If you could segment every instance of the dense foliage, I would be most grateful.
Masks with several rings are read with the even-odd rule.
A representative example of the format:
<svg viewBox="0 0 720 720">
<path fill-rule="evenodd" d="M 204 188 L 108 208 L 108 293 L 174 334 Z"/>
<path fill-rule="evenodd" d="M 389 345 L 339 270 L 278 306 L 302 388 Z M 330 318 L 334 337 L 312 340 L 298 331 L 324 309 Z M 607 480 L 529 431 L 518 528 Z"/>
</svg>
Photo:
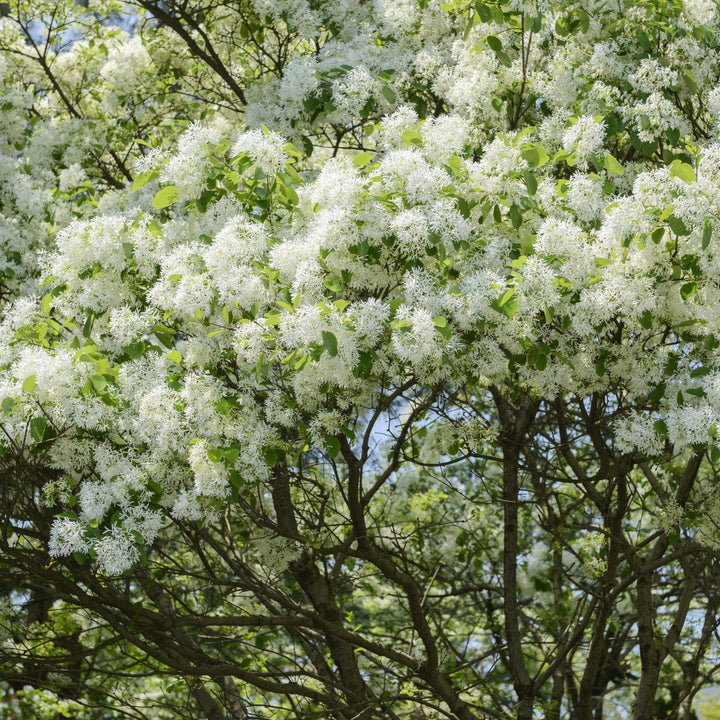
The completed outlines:
<svg viewBox="0 0 720 720">
<path fill-rule="evenodd" d="M 0 713 L 10 718 L 337 718 L 689 719 L 709 705 L 719 667 L 720 547 L 720 9 L 716 0 L 359 0 L 88 0 L 14 0 L 0 4 L 0 686 Z"/>
</svg>

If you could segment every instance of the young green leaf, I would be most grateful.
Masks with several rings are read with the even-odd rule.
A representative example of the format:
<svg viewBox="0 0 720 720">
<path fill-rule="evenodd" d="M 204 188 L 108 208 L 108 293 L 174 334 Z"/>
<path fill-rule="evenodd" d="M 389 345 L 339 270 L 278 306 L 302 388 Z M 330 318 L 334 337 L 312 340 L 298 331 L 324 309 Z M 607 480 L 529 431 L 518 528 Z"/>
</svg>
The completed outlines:
<svg viewBox="0 0 720 720">
<path fill-rule="evenodd" d="M 157 209 L 162 209 L 168 207 L 178 201 L 179 197 L 176 185 L 167 185 L 159 190 L 155 195 L 153 201 L 153 206 Z"/>
</svg>

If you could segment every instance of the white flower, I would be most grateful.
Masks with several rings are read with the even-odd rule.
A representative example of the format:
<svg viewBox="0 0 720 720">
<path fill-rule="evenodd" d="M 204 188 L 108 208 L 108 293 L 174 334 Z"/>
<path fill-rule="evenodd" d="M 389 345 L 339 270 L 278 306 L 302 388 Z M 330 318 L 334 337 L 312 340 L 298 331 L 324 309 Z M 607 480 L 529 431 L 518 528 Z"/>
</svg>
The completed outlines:
<svg viewBox="0 0 720 720">
<path fill-rule="evenodd" d="M 339 118 L 349 119 L 357 116 L 368 101 L 374 98 L 382 97 L 380 93 L 380 83 L 365 66 L 361 65 L 351 69 L 341 78 L 334 81 L 332 89 L 333 97 L 333 102 L 337 109 L 332 113 Z"/>
<path fill-rule="evenodd" d="M 458 115 L 444 115 L 438 118 L 428 121 L 422 126 L 421 131 L 424 143 L 423 148 L 424 153 L 431 162 L 440 162 L 455 154 L 461 153 L 464 146 L 469 138 L 470 126 L 466 119 Z"/>
<path fill-rule="evenodd" d="M 592 222 L 600 216 L 607 204 L 603 194 L 602 182 L 599 177 L 592 177 L 583 173 L 575 173 L 570 180 L 565 198 L 567 205 L 575 214 L 578 219 L 585 222 Z"/>
<path fill-rule="evenodd" d="M 399 249 L 410 257 L 420 257 L 428 246 L 428 223 L 423 213 L 416 209 L 402 210 L 392 218 L 391 228 L 396 235 Z"/>
<path fill-rule="evenodd" d="M 161 180 L 174 183 L 181 199 L 196 197 L 203 190 L 205 183 L 204 173 L 209 164 L 208 151 L 208 146 L 217 143 L 220 137 L 216 128 L 194 122 L 178 139 L 176 150 L 162 169 Z"/>
<path fill-rule="evenodd" d="M 49 552 L 51 556 L 56 557 L 66 556 L 76 552 L 85 553 L 90 546 L 84 537 L 85 528 L 81 522 L 66 517 L 62 517 L 54 519 L 51 529 L 49 543 Z"/>
<path fill-rule="evenodd" d="M 661 89 L 670 88 L 676 84 L 678 79 L 678 75 L 676 71 L 669 67 L 661 65 L 656 58 L 645 58 L 640 61 L 639 67 L 629 78 L 632 85 L 641 92 L 649 94 Z"/>
<path fill-rule="evenodd" d="M 574 153 L 577 167 L 581 169 L 587 169 L 591 156 L 600 151 L 603 145 L 606 127 L 603 120 L 597 120 L 591 116 L 582 116 L 567 129 L 563 137 L 563 146 L 566 151 Z"/>
<path fill-rule="evenodd" d="M 340 157 L 331 159 L 324 164 L 316 180 L 308 187 L 300 192 L 301 197 L 307 197 L 311 207 L 317 205 L 325 209 L 336 208 L 348 211 L 354 208 L 362 191 L 362 179 L 358 171 L 349 159 Z"/>
<path fill-rule="evenodd" d="M 225 497 L 230 493 L 229 474 L 223 462 L 213 462 L 208 456 L 208 447 L 204 440 L 196 440 L 190 449 L 188 459 L 193 475 L 195 492 L 199 495 L 204 495 L 210 497 Z"/>
<path fill-rule="evenodd" d="M 415 126 L 418 122 L 418 117 L 415 109 L 407 105 L 401 105 L 390 115 L 384 117 L 382 122 L 381 141 L 383 147 L 389 149 L 403 146 L 402 136 L 405 131 Z"/>
<path fill-rule="evenodd" d="M 283 168 L 287 156 L 284 149 L 287 140 L 277 133 L 267 133 L 262 130 L 251 130 L 241 134 L 235 142 L 231 150 L 233 157 L 246 151 L 258 168 L 268 176 L 273 176 Z"/>
<path fill-rule="evenodd" d="M 401 327 L 393 332 L 392 341 L 394 351 L 401 360 L 408 362 L 417 368 L 421 368 L 426 361 L 438 361 L 440 353 L 440 336 L 435 327 L 431 314 L 425 309 L 413 309 L 403 304 L 398 310 L 396 317 L 398 321 L 407 323 L 409 327 Z"/>
<path fill-rule="evenodd" d="M 87 180 L 87 175 L 85 171 L 79 163 L 74 163 L 67 168 L 60 171 L 58 187 L 63 192 L 68 192 L 77 187 Z"/>
<path fill-rule="evenodd" d="M 221 303 L 228 304 L 237 303 L 241 308 L 249 309 L 254 302 L 264 305 L 268 299 L 268 294 L 261 280 L 254 272 L 253 261 L 261 259 L 268 247 L 268 238 L 266 228 L 241 216 L 236 216 L 229 221 L 215 237 L 213 241 L 201 254 L 213 285 L 217 290 Z"/>
<path fill-rule="evenodd" d="M 389 316 L 389 307 L 380 300 L 373 298 L 368 300 L 356 303 L 348 309 L 348 313 L 352 315 L 359 342 L 360 349 L 368 349 L 374 347 L 384 333 Z"/>
<path fill-rule="evenodd" d="M 139 560 L 139 551 L 131 534 L 123 528 L 113 525 L 93 546 L 98 564 L 101 570 L 109 575 L 118 575 L 131 568 Z"/>
<path fill-rule="evenodd" d="M 101 76 L 111 85 L 112 91 L 120 95 L 125 95 L 133 91 L 136 86 L 142 79 L 143 74 L 149 71 L 151 63 L 150 55 L 144 45 L 141 37 L 137 36 L 129 38 L 123 33 L 119 41 L 113 43 L 109 49 L 106 63 L 100 71 Z"/>
<path fill-rule="evenodd" d="M 137 341 L 147 332 L 153 321 L 152 315 L 148 313 L 139 313 L 126 306 L 112 309 L 109 314 L 107 330 L 104 339 L 106 349 L 110 352 L 119 353 L 126 346 Z"/>
</svg>

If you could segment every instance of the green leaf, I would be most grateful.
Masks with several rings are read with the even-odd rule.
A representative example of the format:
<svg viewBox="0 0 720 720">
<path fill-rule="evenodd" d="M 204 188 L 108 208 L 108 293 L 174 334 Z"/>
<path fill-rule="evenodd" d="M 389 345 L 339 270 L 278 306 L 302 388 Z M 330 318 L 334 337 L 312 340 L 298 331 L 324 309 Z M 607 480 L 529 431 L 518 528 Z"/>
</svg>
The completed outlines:
<svg viewBox="0 0 720 720">
<path fill-rule="evenodd" d="M 35 375 L 29 375 L 24 381 L 22 385 L 22 390 L 27 393 L 32 393 L 36 387 L 37 381 Z"/>
<path fill-rule="evenodd" d="M 2 412 L 6 415 L 10 415 L 15 406 L 19 403 L 15 398 L 7 397 L 3 399 L 1 406 Z"/>
<path fill-rule="evenodd" d="M 160 174 L 158 170 L 151 170 L 139 174 L 134 180 L 132 187 L 132 192 L 139 190 L 150 182 L 159 177 Z"/>
<path fill-rule="evenodd" d="M 537 168 L 542 166 L 549 161 L 549 157 L 545 149 L 541 144 L 535 143 L 524 148 L 522 155 L 524 158 L 532 168 Z"/>
<path fill-rule="evenodd" d="M 166 358 L 172 362 L 178 364 L 182 364 L 182 355 L 178 350 L 174 350 L 166 354 Z"/>
<path fill-rule="evenodd" d="M 605 153 L 604 164 L 606 170 L 613 173 L 617 175 L 624 175 L 624 169 L 618 160 L 608 153 Z"/>
<path fill-rule="evenodd" d="M 157 209 L 163 209 L 175 203 L 179 198 L 177 187 L 174 185 L 169 185 L 162 188 L 155 194 L 153 201 L 153 207 Z"/>
<path fill-rule="evenodd" d="M 466 25 L 463 35 L 463 41 L 467 40 L 474 25 L 478 23 L 479 17 L 476 13 L 471 10 L 469 20 Z"/>
<path fill-rule="evenodd" d="M 672 215 L 674 211 L 673 205 L 668 205 L 663 209 L 658 218 L 660 222 L 664 221 Z"/>
<path fill-rule="evenodd" d="M 355 156 L 352 161 L 354 166 L 359 168 L 367 164 L 373 157 L 373 153 L 369 152 L 362 152 Z"/>
<path fill-rule="evenodd" d="M 677 159 L 672 161 L 669 167 L 670 175 L 678 178 L 688 183 L 695 182 L 696 180 L 696 176 L 692 166 Z"/>
<path fill-rule="evenodd" d="M 446 318 L 439 316 L 432 319 L 436 330 L 441 336 L 448 340 L 452 337 L 452 329 L 448 324 Z"/>
<path fill-rule="evenodd" d="M 504 306 L 515 294 L 515 288 L 508 288 L 499 299 L 498 303 L 500 307 Z"/>
<path fill-rule="evenodd" d="M 373 365 L 373 357 L 371 353 L 362 350 L 359 354 L 359 362 L 353 370 L 354 377 L 359 378 L 367 377 L 371 373 Z"/>
<path fill-rule="evenodd" d="M 519 206 L 514 203 L 510 208 L 508 214 L 512 224 L 513 228 L 518 229 L 522 224 L 523 220 L 522 216 L 522 212 Z"/>
<path fill-rule="evenodd" d="M 653 402 L 659 402 L 665 395 L 666 390 L 667 386 L 665 382 L 660 382 L 649 394 L 649 399 Z"/>
<path fill-rule="evenodd" d="M 693 74 L 688 68 L 683 71 L 683 76 L 685 83 L 687 87 L 691 93 L 697 93 L 697 83 L 695 78 Z"/>
<path fill-rule="evenodd" d="M 301 187 L 305 184 L 304 180 L 301 175 L 297 172 L 293 166 L 288 164 L 285 169 L 285 171 L 292 183 L 300 187 Z"/>
<path fill-rule="evenodd" d="M 281 195 L 287 199 L 291 205 L 297 205 L 299 201 L 299 197 L 293 187 L 285 182 L 283 182 L 280 175 L 278 178 L 278 187 L 280 191 Z"/>
<path fill-rule="evenodd" d="M 107 385 L 107 379 L 103 375 L 99 374 L 94 374 L 90 377 L 90 381 L 94 389 L 98 392 L 102 392 L 106 389 Z"/>
<path fill-rule="evenodd" d="M 325 440 L 327 449 L 329 455 L 333 458 L 337 457 L 341 450 L 341 446 L 339 441 L 336 437 L 332 436 L 328 436 Z"/>
<path fill-rule="evenodd" d="M 712 369 L 704 366 L 702 367 L 698 367 L 691 371 L 690 376 L 692 378 L 696 378 L 706 376 L 712 373 Z"/>
<path fill-rule="evenodd" d="M 396 100 L 396 95 L 392 88 L 388 85 L 383 85 L 382 90 L 383 95 L 389 103 L 394 104 Z"/>
<path fill-rule="evenodd" d="M 454 154 L 447 160 L 446 166 L 450 168 L 450 169 L 454 175 L 459 176 L 462 172 L 465 166 L 463 161 L 458 155 Z M 453 186 L 447 186 L 447 188 L 451 188 L 453 193 L 457 192 Z"/>
<path fill-rule="evenodd" d="M 491 303 L 491 307 L 498 312 L 504 315 L 510 319 L 512 319 L 519 308 L 520 304 L 517 298 L 514 297 L 515 292 L 515 288 L 509 288 L 502 296 Z"/>
<path fill-rule="evenodd" d="M 487 23 L 493 18 L 493 14 L 490 8 L 486 4 L 479 2 L 475 2 L 475 10 L 480 18 L 481 22 Z"/>
<path fill-rule="evenodd" d="M 674 215 L 671 215 L 668 219 L 668 223 L 674 233 L 678 236 L 686 236 L 690 235 L 690 231 L 681 219 Z"/>
<path fill-rule="evenodd" d="M 533 173 L 526 170 L 524 173 L 524 177 L 527 189 L 530 195 L 535 195 L 538 185 L 537 179 Z"/>
<path fill-rule="evenodd" d="M 303 150 L 306 156 L 309 157 L 311 156 L 313 152 L 314 146 L 311 139 L 304 135 L 301 139 L 301 143 L 303 147 Z"/>
<path fill-rule="evenodd" d="M 331 275 L 324 279 L 323 283 L 326 288 L 332 292 L 340 292 L 344 289 L 344 284 L 341 278 L 336 275 Z"/>
<path fill-rule="evenodd" d="M 653 320 L 653 315 L 648 309 L 644 310 L 639 319 L 640 323 L 643 328 L 648 330 L 652 328 Z"/>
<path fill-rule="evenodd" d="M 659 227 L 651 234 L 651 238 L 654 244 L 658 244 L 662 239 L 664 235 L 665 231 L 665 227 Z"/>
<path fill-rule="evenodd" d="M 404 144 L 407 145 L 414 144 L 418 145 L 422 145 L 422 138 L 420 134 L 415 129 L 409 128 L 403 132 L 401 138 Z"/>
<path fill-rule="evenodd" d="M 691 281 L 682 285 L 680 291 L 681 296 L 683 300 L 687 301 L 695 295 L 698 286 L 697 281 Z"/>
<path fill-rule="evenodd" d="M 713 445 L 710 450 L 711 454 L 711 460 L 713 464 L 717 464 L 720 459 L 720 448 L 719 448 L 715 445 Z"/>
<path fill-rule="evenodd" d="M 45 437 L 47 426 L 47 419 L 43 416 L 34 418 L 30 422 L 30 433 L 33 439 L 37 442 L 41 442 Z"/>
<path fill-rule="evenodd" d="M 270 468 L 274 467 L 277 461 L 277 454 L 275 450 L 269 447 L 264 450 L 264 458 L 266 463 Z"/>
<path fill-rule="evenodd" d="M 508 68 L 512 66 L 512 62 L 508 54 L 502 51 L 500 51 L 495 53 L 496 57 L 500 63 L 504 66 Z"/>
<path fill-rule="evenodd" d="M 335 357 L 338 352 L 337 343 L 337 339 L 335 335 L 331 332 L 327 331 L 322 331 L 323 344 L 328 353 L 331 357 Z"/>
<path fill-rule="evenodd" d="M 285 152 L 293 157 L 298 159 L 302 158 L 303 153 L 291 142 L 286 142 L 283 148 Z"/>
<path fill-rule="evenodd" d="M 709 221 L 705 220 L 703 231 L 702 240 L 702 249 L 705 250 L 709 245 L 711 240 L 712 234 L 712 227 Z"/>
</svg>

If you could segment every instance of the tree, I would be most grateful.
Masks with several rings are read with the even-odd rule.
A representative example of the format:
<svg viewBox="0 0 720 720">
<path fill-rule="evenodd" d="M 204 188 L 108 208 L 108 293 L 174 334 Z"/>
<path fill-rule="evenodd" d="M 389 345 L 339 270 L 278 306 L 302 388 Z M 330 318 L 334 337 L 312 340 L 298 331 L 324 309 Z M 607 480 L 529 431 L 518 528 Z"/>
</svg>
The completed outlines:
<svg viewBox="0 0 720 720">
<path fill-rule="evenodd" d="M 11 717 L 162 718 L 573 718 L 692 719 L 694 698 L 717 679 L 720 422 L 719 259 L 720 189 L 718 8 L 716 2 L 359 2 L 26 2 L 0 5 L 3 249 L 0 336 L 1 612 L 3 712 Z"/>
</svg>

